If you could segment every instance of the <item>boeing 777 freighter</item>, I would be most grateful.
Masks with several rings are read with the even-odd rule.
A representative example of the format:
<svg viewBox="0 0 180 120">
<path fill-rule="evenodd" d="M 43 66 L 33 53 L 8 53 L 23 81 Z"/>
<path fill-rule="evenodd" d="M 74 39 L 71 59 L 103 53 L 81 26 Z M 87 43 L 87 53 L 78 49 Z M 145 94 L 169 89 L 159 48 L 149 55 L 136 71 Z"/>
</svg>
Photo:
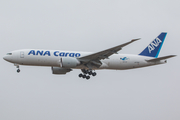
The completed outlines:
<svg viewBox="0 0 180 120">
<path fill-rule="evenodd" d="M 20 72 L 19 65 L 40 66 L 47 66 L 51 67 L 53 75 L 54 74 L 65 74 L 68 72 L 72 71 L 72 69 L 81 69 L 82 73 L 79 74 L 79 77 L 86 78 L 87 80 L 90 79 L 90 76 L 96 76 L 96 74 L 95 70 L 105 69 L 118 70 L 122 70 L 138 68 L 151 66 L 166 63 L 166 59 L 170 58 L 175 56 L 176 55 L 171 55 L 162 57 L 158 57 L 160 51 L 167 33 L 163 32 L 148 45 L 141 53 L 137 55 L 125 54 L 118 54 L 117 52 L 119 51 L 124 47 L 135 41 L 140 40 L 138 39 L 134 39 L 128 42 L 109 49 L 94 53 L 88 52 L 63 51 L 61 50 L 53 50 L 31 49 L 23 49 L 10 52 L 6 54 L 3 58 L 5 60 L 12 63 L 18 68 L 17 70 L 18 74 Z"/>
</svg>

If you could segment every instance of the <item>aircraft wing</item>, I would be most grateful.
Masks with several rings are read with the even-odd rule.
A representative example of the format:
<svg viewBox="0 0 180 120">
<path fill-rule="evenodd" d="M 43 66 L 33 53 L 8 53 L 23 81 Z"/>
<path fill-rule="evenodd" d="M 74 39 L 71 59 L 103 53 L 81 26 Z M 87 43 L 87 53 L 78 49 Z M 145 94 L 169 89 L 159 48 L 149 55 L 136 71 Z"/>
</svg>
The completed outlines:
<svg viewBox="0 0 180 120">
<path fill-rule="evenodd" d="M 140 39 L 141 38 L 137 39 L 134 39 L 129 42 L 122 44 L 112 48 L 102 51 L 88 55 L 80 58 L 78 59 L 84 59 L 89 61 L 94 60 L 98 60 L 105 59 L 112 55 L 113 54 L 117 54 L 117 52 L 127 45 L 131 43 Z"/>
<path fill-rule="evenodd" d="M 79 58 L 79 62 L 80 60 L 83 64 L 90 63 L 91 61 L 91 65 L 90 64 L 88 68 L 90 68 L 90 65 L 91 67 L 93 63 L 94 64 L 98 66 L 102 65 L 101 64 L 100 60 L 105 59 L 109 59 L 107 58 L 113 54 L 118 54 L 116 53 L 124 47 L 130 44 L 131 43 L 136 41 L 140 39 L 140 38 L 138 39 L 134 39 L 130 41 L 125 43 L 109 49 L 106 49 L 106 50 L 95 53 L 82 57 Z"/>
</svg>

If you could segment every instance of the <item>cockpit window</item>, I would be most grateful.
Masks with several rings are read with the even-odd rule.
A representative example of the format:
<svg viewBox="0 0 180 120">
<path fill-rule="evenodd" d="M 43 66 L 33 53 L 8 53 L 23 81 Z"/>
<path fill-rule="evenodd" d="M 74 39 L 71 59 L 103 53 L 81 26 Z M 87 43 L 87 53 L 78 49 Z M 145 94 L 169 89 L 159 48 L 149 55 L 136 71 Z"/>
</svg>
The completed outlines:
<svg viewBox="0 0 180 120">
<path fill-rule="evenodd" d="M 7 53 L 7 55 L 12 55 L 12 53 Z"/>
</svg>

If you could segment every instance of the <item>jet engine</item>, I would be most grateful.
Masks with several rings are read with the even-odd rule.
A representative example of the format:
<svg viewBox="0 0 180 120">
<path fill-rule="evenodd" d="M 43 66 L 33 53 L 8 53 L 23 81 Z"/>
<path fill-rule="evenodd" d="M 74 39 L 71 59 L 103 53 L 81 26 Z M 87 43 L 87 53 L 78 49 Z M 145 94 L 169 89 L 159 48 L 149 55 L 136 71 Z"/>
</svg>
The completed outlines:
<svg viewBox="0 0 180 120">
<path fill-rule="evenodd" d="M 64 57 L 60 59 L 60 66 L 63 68 L 74 68 L 81 63 L 80 62 L 80 61 L 75 58 L 68 57 Z"/>
<path fill-rule="evenodd" d="M 59 67 L 52 67 L 52 74 L 66 74 L 68 72 L 72 71 L 72 69 L 67 69 Z"/>
</svg>

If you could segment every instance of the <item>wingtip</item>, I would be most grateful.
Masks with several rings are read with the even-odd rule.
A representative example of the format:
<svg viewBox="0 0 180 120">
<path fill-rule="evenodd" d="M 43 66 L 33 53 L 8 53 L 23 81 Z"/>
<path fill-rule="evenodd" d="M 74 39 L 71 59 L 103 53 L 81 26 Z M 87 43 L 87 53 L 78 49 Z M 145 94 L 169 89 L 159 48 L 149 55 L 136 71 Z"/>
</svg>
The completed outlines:
<svg viewBox="0 0 180 120">
<path fill-rule="evenodd" d="M 171 55 L 172 57 L 176 57 L 178 55 Z"/>
<path fill-rule="evenodd" d="M 141 39 L 142 38 L 139 38 L 135 39 L 130 40 L 133 42 Z"/>
</svg>

